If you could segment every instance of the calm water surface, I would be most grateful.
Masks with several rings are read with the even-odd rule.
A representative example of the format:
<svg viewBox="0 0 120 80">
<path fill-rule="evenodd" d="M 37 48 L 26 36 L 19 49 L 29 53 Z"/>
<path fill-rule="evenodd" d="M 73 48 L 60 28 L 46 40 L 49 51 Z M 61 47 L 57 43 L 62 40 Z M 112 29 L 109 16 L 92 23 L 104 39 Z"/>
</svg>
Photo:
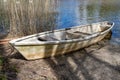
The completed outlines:
<svg viewBox="0 0 120 80">
<path fill-rule="evenodd" d="M 57 25 L 58 23 L 58 28 L 63 28 L 79 25 L 87 24 L 95 22 L 104 21 L 111 21 L 115 23 L 115 25 L 113 29 L 112 30 L 112 36 L 110 42 L 115 44 L 119 44 L 120 46 L 120 3 L 119 5 L 120 1 L 120 0 L 68 0 L 70 1 L 66 0 L 59 0 L 59 4 L 60 6 L 58 7 L 59 17 L 57 23 L 58 21 Z"/>
</svg>

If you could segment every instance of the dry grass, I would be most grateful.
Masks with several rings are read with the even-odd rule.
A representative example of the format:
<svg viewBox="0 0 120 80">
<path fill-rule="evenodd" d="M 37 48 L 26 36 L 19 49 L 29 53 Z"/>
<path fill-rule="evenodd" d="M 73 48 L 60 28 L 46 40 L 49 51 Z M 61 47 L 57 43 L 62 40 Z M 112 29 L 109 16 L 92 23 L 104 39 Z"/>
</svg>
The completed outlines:
<svg viewBox="0 0 120 80">
<path fill-rule="evenodd" d="M 56 8 L 57 0 L 0 0 L 0 25 L 4 27 L 5 29 L 9 29 L 9 37 L 19 37 L 31 34 L 38 33 L 38 32 L 50 30 L 55 28 L 56 24 L 55 25 L 56 21 L 57 13 Z"/>
</svg>

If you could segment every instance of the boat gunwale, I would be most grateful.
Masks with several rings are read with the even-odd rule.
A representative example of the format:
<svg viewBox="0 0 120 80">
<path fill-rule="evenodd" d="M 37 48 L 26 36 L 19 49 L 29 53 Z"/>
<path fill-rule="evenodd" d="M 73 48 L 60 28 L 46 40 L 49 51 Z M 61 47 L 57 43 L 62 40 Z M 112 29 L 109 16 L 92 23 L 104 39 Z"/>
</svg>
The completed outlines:
<svg viewBox="0 0 120 80">
<path fill-rule="evenodd" d="M 43 41 L 39 42 L 35 43 L 36 42 L 29 42 L 25 43 L 23 42 L 17 43 L 17 42 L 27 39 L 38 36 L 39 35 L 43 35 L 51 33 L 53 33 L 53 31 L 48 31 L 35 34 L 28 36 L 27 36 L 13 40 L 9 41 L 9 43 L 15 46 L 31 46 L 40 45 L 51 44 L 49 45 L 53 44 L 57 44 L 68 43 L 82 41 L 88 40 L 93 38 L 104 34 L 108 32 L 113 28 L 114 24 L 114 22 L 111 22 L 106 21 L 102 22 L 94 23 L 91 24 L 83 25 L 72 27 L 69 28 L 72 29 L 79 27 L 83 27 L 88 26 L 93 24 L 106 23 L 112 23 L 110 27 L 108 29 L 101 32 L 98 32 L 87 36 L 83 38 L 72 39 L 68 40 L 52 41 L 48 41 L 42 42 Z M 68 28 L 66 28 L 62 29 L 54 30 L 54 32 L 57 32 L 64 31 Z"/>
</svg>

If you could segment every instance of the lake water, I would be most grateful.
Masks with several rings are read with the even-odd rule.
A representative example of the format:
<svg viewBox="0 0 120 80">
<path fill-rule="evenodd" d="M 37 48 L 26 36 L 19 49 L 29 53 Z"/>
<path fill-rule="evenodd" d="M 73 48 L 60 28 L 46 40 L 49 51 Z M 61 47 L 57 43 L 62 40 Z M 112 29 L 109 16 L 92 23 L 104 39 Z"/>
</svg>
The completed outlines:
<svg viewBox="0 0 120 80">
<path fill-rule="evenodd" d="M 111 21 L 115 23 L 115 25 L 113 29 L 112 30 L 112 36 L 110 41 L 111 43 L 120 44 L 120 3 L 119 5 L 120 1 L 120 0 L 55 0 L 58 1 L 56 5 L 57 5 L 56 8 L 57 15 L 55 20 L 56 20 L 54 24 L 56 24 L 56 27 L 57 29 L 70 27 L 78 25 L 82 25 L 92 23 L 103 21 Z M 15 21 L 18 20 L 18 21 L 17 24 L 18 26 L 19 24 L 18 22 L 22 23 L 23 24 L 22 25 L 26 24 L 25 20 L 23 20 L 21 19 L 27 19 L 25 18 L 24 18 L 24 14 L 23 17 L 23 18 L 17 19 L 15 19 Z M 35 5 L 35 7 L 37 3 L 37 8 L 35 9 L 35 8 L 30 8 L 32 13 L 28 13 L 29 15 L 33 14 L 32 10 L 34 9 L 36 10 L 36 12 L 38 11 L 39 3 L 37 2 L 36 1 Z M 20 2 L 17 2 L 18 5 L 16 9 L 21 9 Z M 3 20 L 0 25 L 1 27 L 4 22 L 5 25 L 5 23 Z M 35 20 L 34 16 L 30 17 L 33 18 Z M 38 21 L 39 21 L 39 19 L 35 19 Z M 29 3 L 32 5 L 34 4 L 31 4 L 32 2 Z M 30 7 L 34 7 L 34 6 L 30 6 Z M 2 17 L 3 19 L 5 18 L 3 17 Z M 18 13 L 20 12 L 19 10 Z M 8 0 L 4 0 L 6 1 Z M 20 0 L 16 0 L 18 1 Z M 15 13 L 14 11 L 13 13 Z M 20 20 L 21 20 L 20 22 L 19 19 Z M 50 19 L 49 21 L 51 21 Z M 35 25 L 37 25 L 36 23 Z M 34 3 L 34 0 L 33 1 Z M 20 14 L 21 16 L 21 13 Z M 26 14 L 25 16 L 26 17 Z M 43 19 L 44 21 L 44 18 Z M 24 21 L 22 22 L 21 21 L 22 21 Z M 39 22 L 38 23 L 39 25 Z"/>
<path fill-rule="evenodd" d="M 66 0 L 60 0 L 59 3 L 60 7 L 58 8 L 59 14 L 58 22 L 57 25 L 58 23 L 58 28 L 64 28 L 73 26 L 86 24 L 102 21 L 111 21 L 115 23 L 115 25 L 113 29 L 112 30 L 112 36 L 110 41 L 111 43 L 120 44 L 120 3 L 119 5 L 120 1 L 120 0 L 68 0 L 70 1 Z"/>
</svg>

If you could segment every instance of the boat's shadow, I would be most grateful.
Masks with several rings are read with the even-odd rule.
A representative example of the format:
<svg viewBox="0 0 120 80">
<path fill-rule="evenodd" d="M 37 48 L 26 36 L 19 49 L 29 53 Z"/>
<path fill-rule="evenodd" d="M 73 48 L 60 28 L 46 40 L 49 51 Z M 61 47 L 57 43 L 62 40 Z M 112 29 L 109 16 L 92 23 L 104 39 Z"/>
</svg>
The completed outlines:
<svg viewBox="0 0 120 80">
<path fill-rule="evenodd" d="M 107 76 L 109 79 L 110 76 L 113 80 L 114 77 L 111 77 L 111 73 L 110 75 L 107 75 L 107 74 L 107 73 L 112 71 L 113 72 L 112 74 L 117 72 L 118 74 L 120 71 L 120 66 L 117 64 L 115 64 L 110 61 L 104 60 L 105 59 L 101 57 L 104 57 L 104 54 L 98 53 L 98 54 L 103 56 L 99 57 L 94 51 L 96 51 L 98 50 L 100 52 L 102 51 L 100 50 L 106 46 L 103 41 L 102 43 L 98 43 L 87 48 L 86 48 L 73 52 L 70 53 L 72 54 L 68 54 L 54 57 L 45 59 L 44 60 L 52 69 L 52 70 L 57 78 L 59 80 L 82 80 L 80 79 L 85 80 L 97 80 L 100 76 L 100 79 L 103 79 L 104 80 L 104 76 L 105 78 Z M 111 49 L 109 48 L 105 49 L 111 52 Z M 116 59 L 116 63 L 117 61 L 119 59 Z M 106 54 L 109 56 L 109 53 Z M 106 76 L 104 75 L 105 74 L 106 74 L 106 75 Z M 113 53 L 112 55 L 114 55 Z M 103 73 L 104 73 L 103 75 L 102 73 Z M 117 80 L 117 77 L 116 78 Z"/>
<path fill-rule="evenodd" d="M 39 61 L 39 60 L 32 61 L 33 63 L 35 62 L 37 64 L 36 62 L 41 63 L 46 63 L 48 65 L 51 70 L 52 73 L 54 73 L 49 75 L 55 76 L 57 80 L 95 80 L 100 79 L 105 80 L 105 76 L 106 77 L 109 79 L 113 79 L 115 75 L 117 76 L 116 79 L 118 79 L 118 75 L 113 73 L 119 73 L 120 71 L 120 66 L 116 64 L 116 65 L 110 61 L 105 61 L 108 59 L 104 60 L 105 59 L 101 57 L 104 57 L 104 53 L 103 55 L 101 51 L 101 49 L 102 49 L 106 46 L 106 42 L 101 41 L 101 42 L 98 43 L 83 49 L 76 51 L 72 52 L 69 54 L 61 55 L 49 58 L 46 58 Z M 12 58 L 26 60 L 21 56 L 23 55 L 21 55 L 17 53 L 12 56 Z M 117 53 L 115 55 L 112 47 L 108 47 L 106 50 L 110 51 L 112 53 L 107 53 L 107 55 L 112 54 L 114 57 Z M 39 70 L 37 71 L 42 71 L 40 70 L 42 69 L 37 67 L 40 67 L 36 65 L 36 66 Z M 101 52 L 101 53 L 96 53 L 95 51 Z M 49 76 L 45 75 L 43 75 L 47 78 Z M 28 61 L 27 61 L 26 63 L 32 63 Z M 112 70 L 112 73 L 108 74 L 108 72 L 111 72 Z M 46 65 L 41 65 L 41 67 L 45 66 Z M 112 78 L 111 75 L 111 74 L 114 75 Z M 117 58 L 116 61 L 117 63 Z M 38 65 L 40 65 L 39 63 Z M 40 62 L 41 61 L 43 62 Z"/>
</svg>

